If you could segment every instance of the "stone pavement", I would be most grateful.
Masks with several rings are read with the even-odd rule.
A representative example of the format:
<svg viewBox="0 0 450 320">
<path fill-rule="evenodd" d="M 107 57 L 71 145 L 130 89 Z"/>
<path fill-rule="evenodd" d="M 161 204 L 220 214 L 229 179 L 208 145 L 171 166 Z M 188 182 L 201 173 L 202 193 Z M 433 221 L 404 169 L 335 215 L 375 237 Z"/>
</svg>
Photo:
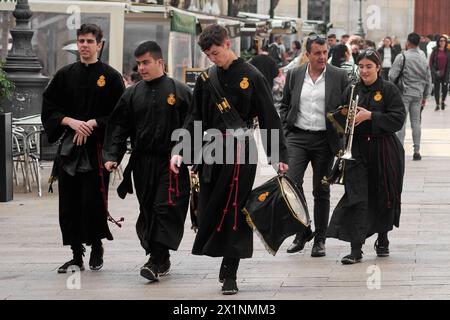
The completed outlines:
<svg viewBox="0 0 450 320">
<path fill-rule="evenodd" d="M 290 300 L 319 299 L 450 299 L 450 110 L 435 112 L 430 104 L 423 113 L 422 161 L 412 162 L 411 131 L 407 130 L 406 151 L 406 172 L 404 186 L 401 226 L 390 233 L 391 253 L 390 258 L 377 258 L 373 249 L 374 237 L 368 239 L 363 249 L 365 254 L 363 263 L 351 266 L 342 266 L 340 258 L 349 252 L 349 244 L 332 239 L 327 240 L 327 256 L 323 258 L 310 258 L 310 245 L 301 253 L 290 255 L 284 252 L 292 239 L 286 240 L 276 257 L 269 255 L 255 236 L 254 258 L 242 261 L 238 276 L 239 294 L 225 299 L 286 299 Z M 0 299 L 192 299 L 196 300 L 223 299 L 217 279 L 220 259 L 190 255 L 190 250 L 195 236 L 190 227 L 189 216 L 186 222 L 185 235 L 179 250 L 172 253 L 172 270 L 170 275 L 155 283 L 150 284 L 139 276 L 139 268 L 147 260 L 135 234 L 135 224 L 138 208 L 134 194 L 124 201 L 119 199 L 113 189 L 110 198 L 110 210 L 115 217 L 125 216 L 124 228 L 119 229 L 111 225 L 115 240 L 105 244 L 105 264 L 101 271 L 93 272 L 88 269 L 75 279 L 71 276 L 56 274 L 56 268 L 68 259 L 70 250 L 62 247 L 57 214 L 58 203 L 56 194 L 44 193 L 43 198 L 38 198 L 35 192 L 26 194 L 18 187 L 12 202 L 0 204 Z M 311 174 L 308 170 L 305 187 L 309 207 L 312 213 Z M 342 186 L 334 186 L 332 190 L 332 209 L 336 204 L 343 192 Z M 255 184 L 263 183 L 270 176 L 259 176 Z M 48 176 L 49 168 L 45 168 L 43 178 Z M 85 261 L 86 267 L 90 251 L 89 247 Z M 80 289 L 71 289 L 75 284 L 80 284 Z"/>
</svg>

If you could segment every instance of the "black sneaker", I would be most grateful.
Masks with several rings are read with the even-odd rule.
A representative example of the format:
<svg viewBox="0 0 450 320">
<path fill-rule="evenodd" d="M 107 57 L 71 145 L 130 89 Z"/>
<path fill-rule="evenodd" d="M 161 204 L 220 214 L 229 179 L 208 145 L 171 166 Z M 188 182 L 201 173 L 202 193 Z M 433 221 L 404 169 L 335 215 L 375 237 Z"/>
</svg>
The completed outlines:
<svg viewBox="0 0 450 320">
<path fill-rule="evenodd" d="M 302 251 L 304 248 L 306 243 L 310 241 L 314 238 L 315 234 L 309 227 L 305 232 L 304 234 L 296 235 L 296 236 L 292 244 L 288 247 L 287 252 L 288 253 L 294 253 Z"/>
<path fill-rule="evenodd" d="M 389 242 L 386 244 L 380 245 L 378 240 L 377 239 L 374 245 L 374 248 L 376 252 L 378 257 L 388 257 L 389 255 Z"/>
<path fill-rule="evenodd" d="M 341 261 L 342 264 L 347 265 L 358 263 L 362 261 L 362 255 L 360 256 L 356 256 L 352 254 L 351 254 L 342 258 Z"/>
<path fill-rule="evenodd" d="M 171 264 L 169 259 L 166 260 L 166 261 L 158 266 L 158 276 L 161 277 L 166 275 L 169 274 L 170 270 Z"/>
<path fill-rule="evenodd" d="M 416 152 L 414 152 L 413 157 L 413 161 L 420 161 L 422 158 L 420 153 Z"/>
<path fill-rule="evenodd" d="M 89 266 L 91 270 L 96 271 L 101 269 L 103 265 L 103 258 L 104 250 L 102 246 L 98 247 L 92 247 L 90 256 L 89 265 Z"/>
<path fill-rule="evenodd" d="M 324 257 L 326 254 L 325 243 L 321 241 L 314 243 L 311 253 L 311 257 Z"/>
<path fill-rule="evenodd" d="M 149 260 L 148 262 L 141 267 L 140 271 L 140 275 L 150 281 L 154 281 L 158 280 L 158 267 L 154 262 Z"/>
<path fill-rule="evenodd" d="M 81 261 L 72 259 L 73 260 L 68 261 L 58 268 L 57 272 L 60 273 L 67 273 L 67 270 L 72 266 L 79 268 L 80 271 L 84 271 L 84 265 L 82 259 Z"/>
<path fill-rule="evenodd" d="M 237 294 L 237 293 L 239 290 L 237 286 L 236 280 L 231 278 L 225 278 L 223 283 L 222 290 L 222 294 L 225 295 L 232 295 Z"/>
</svg>

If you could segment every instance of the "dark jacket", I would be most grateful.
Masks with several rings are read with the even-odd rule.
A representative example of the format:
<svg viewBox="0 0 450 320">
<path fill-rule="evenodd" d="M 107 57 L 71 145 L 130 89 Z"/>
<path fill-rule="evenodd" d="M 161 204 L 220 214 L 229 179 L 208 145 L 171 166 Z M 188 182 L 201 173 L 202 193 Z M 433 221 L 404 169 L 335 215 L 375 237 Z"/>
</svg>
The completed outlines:
<svg viewBox="0 0 450 320">
<path fill-rule="evenodd" d="M 397 55 L 402 51 L 398 51 L 395 47 L 391 46 L 391 63 L 393 64 Z M 380 55 L 381 59 L 382 64 L 384 60 L 384 45 L 377 50 Z"/>
<path fill-rule="evenodd" d="M 430 56 L 430 68 L 432 77 L 434 82 L 438 81 L 442 76 L 443 75 L 438 75 L 437 71 L 439 70 L 437 56 L 438 58 L 438 47 L 435 47 L 432 52 Z M 448 82 L 450 73 L 450 50 L 446 49 L 445 52 L 447 57 L 447 61 L 446 70 L 444 75 L 444 82 Z"/>
<path fill-rule="evenodd" d="M 284 88 L 283 97 L 280 108 L 280 115 L 282 122 L 285 137 L 294 127 L 298 117 L 301 93 L 308 65 L 306 64 L 300 67 L 297 67 L 288 72 L 286 79 L 286 83 Z M 345 89 L 349 83 L 347 72 L 344 70 L 328 64 L 327 67 L 325 77 L 325 97 L 326 113 L 334 110 L 341 105 L 341 97 Z M 334 129 L 330 121 L 326 121 L 327 133 L 327 137 L 331 151 L 336 154 L 340 146 L 338 134 Z"/>
</svg>

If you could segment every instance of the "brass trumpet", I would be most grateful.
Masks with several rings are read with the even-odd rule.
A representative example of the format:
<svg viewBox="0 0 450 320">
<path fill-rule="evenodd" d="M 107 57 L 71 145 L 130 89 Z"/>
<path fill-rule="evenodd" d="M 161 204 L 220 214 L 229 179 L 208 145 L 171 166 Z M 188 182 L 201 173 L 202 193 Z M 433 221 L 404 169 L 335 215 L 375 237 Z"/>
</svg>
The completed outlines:
<svg viewBox="0 0 450 320">
<path fill-rule="evenodd" d="M 344 139 L 343 148 L 336 154 L 336 159 L 329 175 L 324 177 L 321 181 L 323 185 L 340 184 L 344 185 L 345 164 L 345 160 L 354 160 L 351 150 L 352 150 L 353 139 L 357 108 L 358 104 L 359 96 L 354 99 L 355 85 L 352 84 L 350 100 L 348 106 L 345 106 L 338 108 L 337 112 L 329 113 L 327 114 L 327 118 L 332 121 L 337 130 L 343 132 L 343 141 Z M 342 115 L 343 111 L 347 113 L 346 118 L 345 127 L 344 131 L 340 126 L 335 119 L 334 114 L 338 113 Z"/>
</svg>

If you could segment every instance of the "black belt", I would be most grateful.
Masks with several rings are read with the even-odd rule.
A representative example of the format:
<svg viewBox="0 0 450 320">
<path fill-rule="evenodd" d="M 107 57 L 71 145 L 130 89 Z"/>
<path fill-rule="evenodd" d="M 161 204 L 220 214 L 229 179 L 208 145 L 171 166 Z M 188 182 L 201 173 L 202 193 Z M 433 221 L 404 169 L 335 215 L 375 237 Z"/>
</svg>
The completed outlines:
<svg viewBox="0 0 450 320">
<path fill-rule="evenodd" d="M 307 130 L 296 127 L 294 127 L 294 131 L 302 132 L 312 134 L 322 134 L 326 133 L 326 130 L 314 131 L 316 130 Z"/>
</svg>

